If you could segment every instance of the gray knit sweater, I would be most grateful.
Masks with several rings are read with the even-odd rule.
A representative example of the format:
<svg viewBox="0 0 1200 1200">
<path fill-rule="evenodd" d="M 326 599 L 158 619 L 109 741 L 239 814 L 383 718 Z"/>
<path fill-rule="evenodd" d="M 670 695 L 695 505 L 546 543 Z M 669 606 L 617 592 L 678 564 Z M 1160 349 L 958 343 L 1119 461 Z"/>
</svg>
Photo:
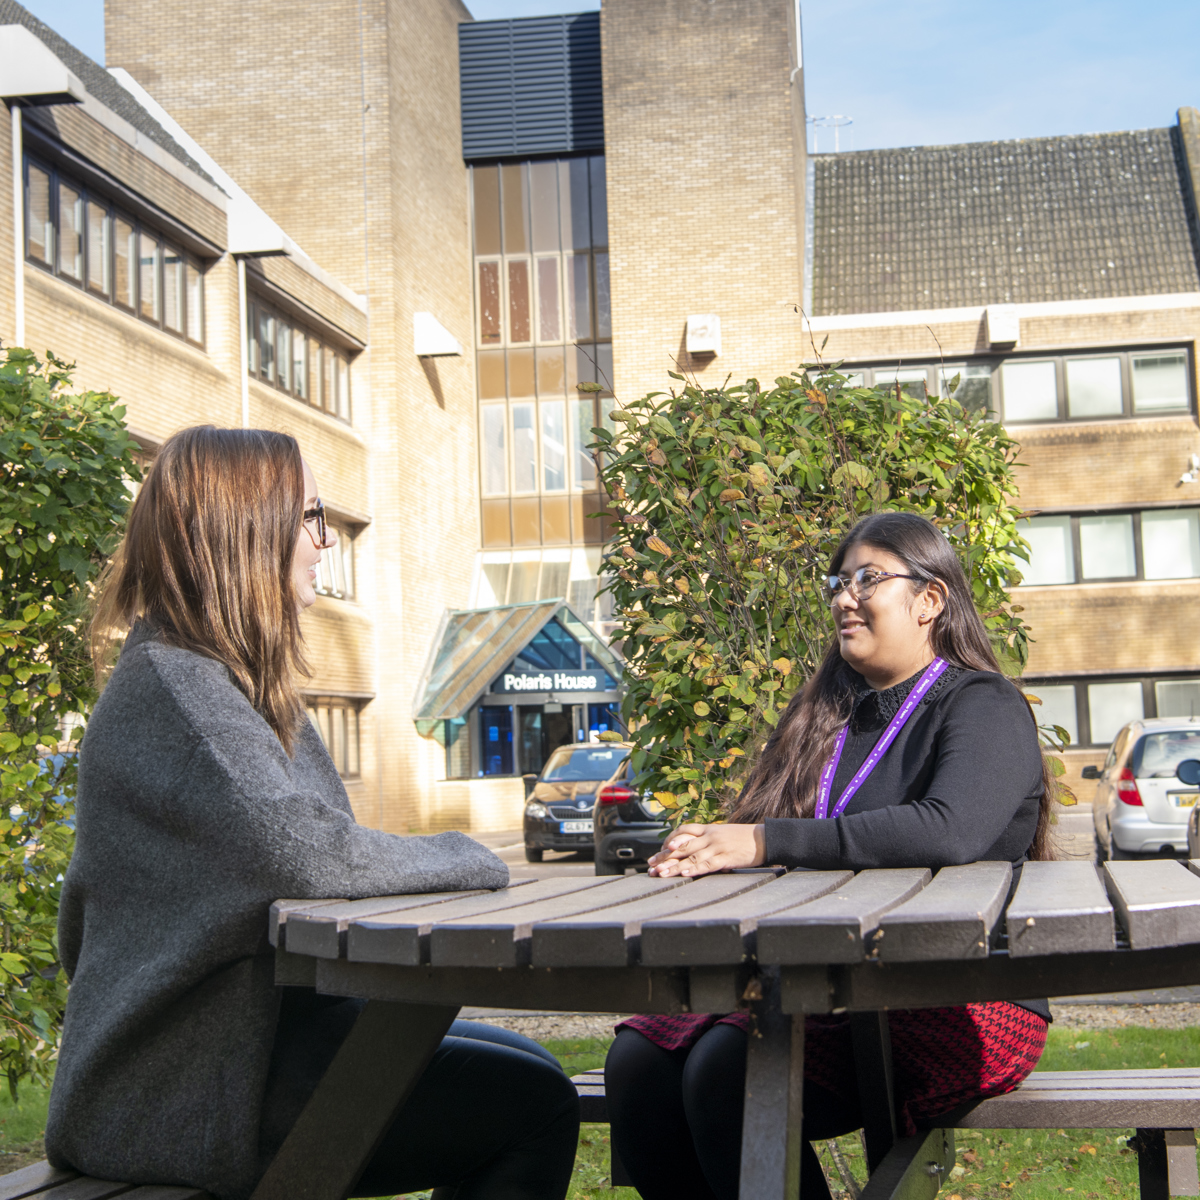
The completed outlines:
<svg viewBox="0 0 1200 1200">
<path fill-rule="evenodd" d="M 407 839 L 356 825 L 344 787 L 316 732 L 304 721 L 292 759 L 219 662 L 165 645 L 144 622 L 134 629 L 89 724 L 80 755 L 76 850 L 67 874 L 58 926 L 62 959 L 72 982 L 46 1135 L 48 1159 L 103 1179 L 197 1186 L 231 1200 L 248 1197 L 257 1181 L 260 1116 L 278 1009 L 271 949 L 267 940 L 269 904 L 277 898 L 348 897 L 506 885 L 508 869 L 496 856 L 461 833 Z"/>
</svg>

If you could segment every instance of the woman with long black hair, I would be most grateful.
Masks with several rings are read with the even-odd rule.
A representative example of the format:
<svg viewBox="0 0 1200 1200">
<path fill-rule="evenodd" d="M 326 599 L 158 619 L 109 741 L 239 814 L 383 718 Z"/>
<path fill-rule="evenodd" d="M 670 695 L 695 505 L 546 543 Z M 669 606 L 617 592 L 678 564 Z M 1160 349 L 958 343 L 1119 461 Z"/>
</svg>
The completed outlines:
<svg viewBox="0 0 1200 1200">
<path fill-rule="evenodd" d="M 836 634 L 816 673 L 788 705 L 725 824 L 680 826 L 650 863 L 654 875 L 685 876 L 766 864 L 819 869 L 925 866 L 933 869 L 982 860 L 1009 860 L 1017 873 L 1025 860 L 1048 858 L 1053 784 L 1029 705 L 1015 685 L 1002 675 L 955 552 L 933 523 L 912 514 L 882 513 L 861 520 L 833 555 L 827 585 Z M 636 1017 L 620 1025 L 605 1068 L 614 1146 L 644 1199 L 733 1200 L 737 1198 L 747 1015 L 692 1014 L 678 1017 Z M 1010 1091 L 1034 1068 L 1044 1046 L 1049 1010 L 1045 1000 L 889 1012 L 900 1118 L 906 1131 L 973 1098 Z M 862 1125 L 847 1016 L 807 1018 L 801 1193 L 810 1200 L 828 1194 L 823 1172 L 809 1141 L 847 1134 Z"/>
</svg>

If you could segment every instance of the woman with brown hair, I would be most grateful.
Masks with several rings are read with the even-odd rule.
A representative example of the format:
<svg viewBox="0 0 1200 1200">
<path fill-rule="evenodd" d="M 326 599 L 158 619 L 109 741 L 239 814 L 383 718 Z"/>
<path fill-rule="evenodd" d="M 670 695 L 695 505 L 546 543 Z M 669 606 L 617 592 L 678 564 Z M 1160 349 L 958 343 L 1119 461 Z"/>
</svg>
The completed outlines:
<svg viewBox="0 0 1200 1200">
<path fill-rule="evenodd" d="M 297 682 L 305 672 L 299 614 L 315 602 L 315 572 L 323 549 L 335 544 L 313 477 L 293 437 L 273 432 L 197 427 L 165 442 L 132 508 L 125 538 L 102 583 L 92 634 L 98 667 L 108 664 L 108 646 L 124 636 L 124 646 L 88 725 L 80 752 L 76 850 L 65 879 L 59 922 L 60 955 L 72 982 L 45 1141 L 50 1162 L 101 1178 L 194 1186 L 232 1200 L 249 1197 L 361 1010 L 362 1004 L 274 986 L 274 954 L 267 940 L 269 904 L 280 897 L 346 897 L 506 886 L 508 870 L 494 854 L 460 833 L 405 838 L 358 826 L 336 768 L 305 713 Z M 355 1194 L 373 1196 L 443 1186 L 457 1200 L 560 1200 L 568 1188 L 577 1137 L 579 1102 L 555 1059 L 532 1041 L 485 1026 L 456 1021 L 360 1179 Z"/>
<path fill-rule="evenodd" d="M 1016 875 L 1027 858 L 1050 858 L 1049 828 L 1053 786 L 1029 706 L 1017 687 L 1002 675 L 957 556 L 935 525 L 913 514 L 883 513 L 860 520 L 835 551 L 827 583 L 836 635 L 814 677 L 792 698 L 725 824 L 680 826 L 650 863 L 654 875 L 688 876 L 767 863 L 793 868 L 940 867 L 983 860 L 1009 860 Z M 733 1200 L 737 1197 L 747 1030 L 746 1014 L 636 1017 L 620 1025 L 605 1068 L 614 1146 L 644 1199 Z M 1039 1000 L 889 1013 L 899 1115 L 907 1132 L 970 1099 L 1010 1091 L 1034 1068 L 1044 1046 L 1049 1005 Z M 801 1194 L 811 1200 L 829 1192 L 810 1140 L 839 1136 L 862 1126 L 847 1016 L 807 1018 Z"/>
</svg>

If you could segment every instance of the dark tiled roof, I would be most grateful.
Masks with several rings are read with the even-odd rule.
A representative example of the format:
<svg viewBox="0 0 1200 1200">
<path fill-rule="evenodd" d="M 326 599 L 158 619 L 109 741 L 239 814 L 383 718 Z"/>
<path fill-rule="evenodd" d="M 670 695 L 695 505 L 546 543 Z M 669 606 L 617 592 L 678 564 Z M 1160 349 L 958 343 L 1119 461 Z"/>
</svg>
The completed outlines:
<svg viewBox="0 0 1200 1200">
<path fill-rule="evenodd" d="M 1200 291 L 1193 217 L 1176 129 L 1153 130 L 947 146 L 881 150 L 814 156 L 813 315 L 827 315 Z"/>
<path fill-rule="evenodd" d="M 13 0 L 0 0 L 0 25 L 22 25 L 38 37 L 80 80 L 92 96 L 186 166 L 210 182 L 215 182 L 174 138 L 104 69 Z"/>
</svg>

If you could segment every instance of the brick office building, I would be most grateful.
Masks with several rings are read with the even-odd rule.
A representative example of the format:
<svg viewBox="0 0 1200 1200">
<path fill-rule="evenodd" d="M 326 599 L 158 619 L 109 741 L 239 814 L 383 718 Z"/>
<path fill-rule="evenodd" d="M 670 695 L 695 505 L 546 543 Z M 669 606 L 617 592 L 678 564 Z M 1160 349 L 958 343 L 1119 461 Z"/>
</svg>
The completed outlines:
<svg viewBox="0 0 1200 1200">
<path fill-rule="evenodd" d="M 520 772 L 551 744 L 609 722 L 618 666 L 577 618 L 605 630 L 596 588 L 605 525 L 583 433 L 611 402 L 573 389 L 589 379 L 622 397 L 659 389 L 678 365 L 706 381 L 782 374 L 812 355 L 812 339 L 865 378 L 939 389 L 939 374 L 962 374 L 962 396 L 997 410 L 1024 446 L 1023 502 L 1041 511 L 1030 529 L 1036 559 L 1021 597 L 1037 637 L 1029 670 L 1054 717 L 1091 747 L 1131 715 L 1190 711 L 1200 697 L 1200 650 L 1187 628 L 1200 594 L 1199 484 L 1180 483 L 1197 437 L 1195 340 L 1200 324 L 1195 182 L 1200 176 L 1195 114 L 1185 109 L 1172 129 L 1073 138 L 808 156 L 798 9 L 793 0 L 605 0 L 602 14 L 474 24 L 458 0 L 302 0 L 280 24 L 246 21 L 242 5 L 217 0 L 200 26 L 176 0 L 108 0 L 107 61 L 192 165 L 141 132 L 234 227 L 235 210 L 281 230 L 275 249 L 216 238 L 184 247 L 203 279 L 205 346 L 156 338 L 140 360 L 82 339 L 63 350 L 129 399 L 133 423 L 159 435 L 186 421 L 155 399 L 157 361 L 192 355 L 171 386 L 199 397 L 204 418 L 239 423 L 238 393 L 250 390 L 253 420 L 295 429 L 353 540 L 356 598 L 329 596 L 315 613 L 319 693 L 357 719 L 359 817 L 389 827 L 511 827 L 521 808 Z M 253 355 L 273 319 L 343 356 L 350 394 L 349 420 L 317 411 Z M 520 644 L 526 682 L 553 670 L 596 680 L 596 691 L 505 694 L 499 680 Z M 24 274 L 95 323 L 93 298 L 42 277 L 27 257 Z M 238 362 L 238 270 L 245 278 L 246 371 Z M 111 170 L 144 197 L 138 177 Z"/>
</svg>

